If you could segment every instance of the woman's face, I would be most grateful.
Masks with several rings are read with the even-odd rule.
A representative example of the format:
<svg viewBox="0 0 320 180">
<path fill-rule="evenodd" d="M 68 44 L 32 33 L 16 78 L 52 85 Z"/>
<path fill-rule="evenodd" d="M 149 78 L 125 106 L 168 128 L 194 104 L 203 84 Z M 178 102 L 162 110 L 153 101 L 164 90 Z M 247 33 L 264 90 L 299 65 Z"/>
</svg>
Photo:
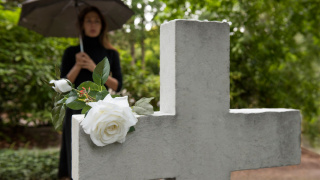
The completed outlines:
<svg viewBox="0 0 320 180">
<path fill-rule="evenodd" d="M 85 35 L 89 37 L 95 37 L 99 36 L 99 35 L 101 31 L 102 25 L 101 26 L 101 21 L 97 13 L 95 12 L 90 12 L 85 15 L 84 22 L 83 26 Z"/>
</svg>

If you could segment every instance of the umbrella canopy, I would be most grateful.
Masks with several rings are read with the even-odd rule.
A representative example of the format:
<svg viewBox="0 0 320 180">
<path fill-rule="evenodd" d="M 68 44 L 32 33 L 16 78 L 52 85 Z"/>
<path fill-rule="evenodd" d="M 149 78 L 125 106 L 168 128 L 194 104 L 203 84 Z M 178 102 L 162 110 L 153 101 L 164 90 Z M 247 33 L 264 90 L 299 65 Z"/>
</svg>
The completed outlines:
<svg viewBox="0 0 320 180">
<path fill-rule="evenodd" d="M 104 16 L 107 22 L 109 31 L 121 28 L 124 23 L 135 13 L 120 0 L 28 0 L 22 4 L 22 9 L 19 21 L 19 25 L 23 26 L 27 28 L 35 31 L 45 36 L 56 37 L 79 37 L 79 27 L 75 24 L 77 23 L 78 13 L 87 6 L 94 6 L 98 8 Z"/>
</svg>

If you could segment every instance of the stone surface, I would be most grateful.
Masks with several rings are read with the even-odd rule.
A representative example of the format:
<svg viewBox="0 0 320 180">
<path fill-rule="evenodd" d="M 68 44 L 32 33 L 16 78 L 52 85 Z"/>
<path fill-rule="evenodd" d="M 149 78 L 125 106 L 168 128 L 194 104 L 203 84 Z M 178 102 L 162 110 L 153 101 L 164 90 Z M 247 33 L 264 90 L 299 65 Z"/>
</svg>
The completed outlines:
<svg viewBox="0 0 320 180">
<path fill-rule="evenodd" d="M 298 164 L 300 160 L 300 130 L 301 116 L 299 110 L 283 109 L 245 109 L 229 110 L 229 27 L 227 23 L 174 20 L 161 26 L 160 49 L 160 111 L 150 116 L 140 116 L 135 132 L 128 134 L 126 141 L 122 144 L 117 143 L 103 147 L 95 146 L 79 126 L 78 122 L 83 116 L 74 116 L 72 123 L 73 153 L 72 174 L 74 179 L 143 180 L 174 177 L 178 180 L 210 179 L 229 180 L 231 171 Z"/>
</svg>

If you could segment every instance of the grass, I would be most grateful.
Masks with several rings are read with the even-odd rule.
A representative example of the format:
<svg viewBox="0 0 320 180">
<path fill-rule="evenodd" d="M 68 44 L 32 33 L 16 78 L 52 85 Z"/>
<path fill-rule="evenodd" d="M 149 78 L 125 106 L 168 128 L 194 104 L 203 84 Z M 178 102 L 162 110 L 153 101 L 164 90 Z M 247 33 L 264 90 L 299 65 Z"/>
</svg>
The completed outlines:
<svg viewBox="0 0 320 180">
<path fill-rule="evenodd" d="M 13 179 L 18 180 L 46 180 L 57 179 L 58 168 L 59 156 L 59 148 L 50 148 L 48 149 L 21 149 L 17 150 L 9 149 L 4 149 L 0 150 L 0 180 L 9 180 Z"/>
</svg>

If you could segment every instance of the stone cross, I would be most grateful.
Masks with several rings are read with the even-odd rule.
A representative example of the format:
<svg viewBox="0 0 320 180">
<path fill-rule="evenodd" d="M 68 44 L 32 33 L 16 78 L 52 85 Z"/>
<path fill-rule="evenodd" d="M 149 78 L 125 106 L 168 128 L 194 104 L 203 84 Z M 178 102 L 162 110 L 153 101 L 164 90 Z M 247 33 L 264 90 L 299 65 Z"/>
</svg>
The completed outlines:
<svg viewBox="0 0 320 180">
<path fill-rule="evenodd" d="M 122 144 L 117 143 L 103 147 L 98 147 L 94 145 L 89 137 L 79 126 L 78 120 L 83 118 L 82 114 L 73 116 L 72 128 L 72 175 L 74 179 L 84 180 L 88 179 L 101 180 L 146 180 L 164 178 L 175 178 L 179 180 L 229 180 L 231 171 L 300 164 L 300 130 L 301 116 L 299 110 L 285 109 L 229 109 L 229 40 L 229 24 L 219 22 L 207 22 L 183 20 L 174 20 L 162 25 L 160 33 L 160 111 L 150 116 L 141 116 L 136 126 L 136 131 L 127 135 L 126 141 Z"/>
</svg>

